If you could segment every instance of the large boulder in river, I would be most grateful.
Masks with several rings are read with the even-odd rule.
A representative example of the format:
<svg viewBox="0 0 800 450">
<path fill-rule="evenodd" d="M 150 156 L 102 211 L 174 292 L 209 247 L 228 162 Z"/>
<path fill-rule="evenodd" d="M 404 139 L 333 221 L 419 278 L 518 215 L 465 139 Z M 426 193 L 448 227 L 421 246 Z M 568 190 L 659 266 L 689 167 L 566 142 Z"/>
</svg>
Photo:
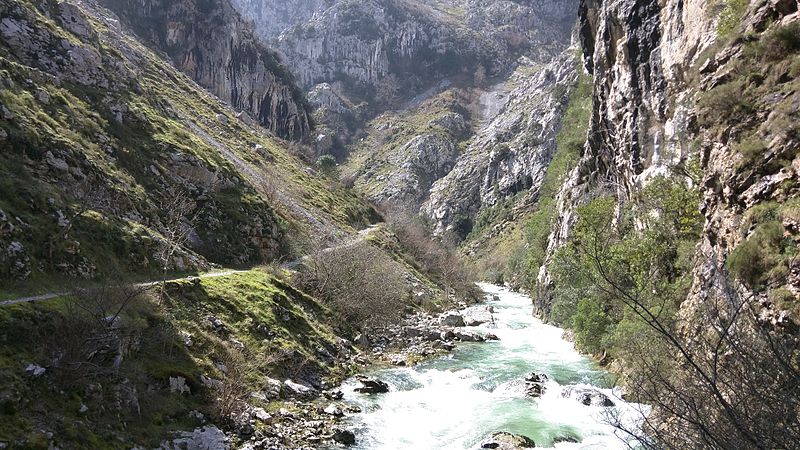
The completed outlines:
<svg viewBox="0 0 800 450">
<path fill-rule="evenodd" d="M 526 386 L 526 395 L 536 398 L 541 397 L 545 391 L 548 378 L 546 374 L 536 373 L 535 372 L 530 374 L 525 378 Z"/>
<path fill-rule="evenodd" d="M 463 317 L 464 321 L 467 326 L 477 326 L 486 323 L 494 322 L 492 312 L 490 312 L 490 306 L 480 305 L 466 309 L 463 313 Z"/>
<path fill-rule="evenodd" d="M 337 427 L 333 429 L 332 439 L 337 442 L 345 446 L 350 446 L 356 444 L 356 439 L 355 435 L 352 431 Z"/>
<path fill-rule="evenodd" d="M 479 445 L 479 449 L 517 450 L 522 449 L 535 448 L 536 445 L 534 441 L 527 437 L 506 432 L 495 432 L 483 440 Z"/>
<path fill-rule="evenodd" d="M 464 342 L 484 342 L 485 338 L 482 335 L 475 333 L 456 331 L 454 331 L 454 339 Z"/>
<path fill-rule="evenodd" d="M 566 386 L 562 392 L 562 396 L 566 398 L 572 398 L 587 406 L 614 407 L 615 403 L 605 394 L 593 388 L 578 386 Z"/>
<path fill-rule="evenodd" d="M 548 378 L 545 374 L 531 373 L 523 379 L 518 379 L 507 382 L 500 385 L 493 391 L 496 395 L 518 397 L 524 397 L 538 398 L 543 395 L 546 389 L 546 385 Z"/>
<path fill-rule="evenodd" d="M 354 391 L 367 394 L 373 394 L 384 393 L 389 392 L 389 388 L 388 384 L 384 382 L 368 376 L 360 375 L 355 378 L 363 385 Z"/>
</svg>

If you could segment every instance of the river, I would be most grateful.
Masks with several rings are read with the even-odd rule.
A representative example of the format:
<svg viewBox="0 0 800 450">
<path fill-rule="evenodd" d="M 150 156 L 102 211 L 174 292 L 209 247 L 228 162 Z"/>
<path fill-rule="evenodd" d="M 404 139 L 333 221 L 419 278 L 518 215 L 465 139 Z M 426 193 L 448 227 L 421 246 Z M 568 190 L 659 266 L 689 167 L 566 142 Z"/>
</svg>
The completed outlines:
<svg viewBox="0 0 800 450">
<path fill-rule="evenodd" d="M 362 408 L 363 413 L 349 417 L 350 425 L 357 437 L 356 449 L 402 450 L 473 449 L 487 435 L 498 430 L 527 436 L 536 442 L 537 448 L 580 449 L 621 449 L 628 448 L 604 419 L 608 412 L 616 412 L 629 422 L 640 416 L 639 406 L 625 403 L 617 391 L 609 388 L 610 376 L 575 350 L 572 344 L 562 339 L 563 330 L 543 323 L 531 315 L 531 298 L 497 286 L 482 284 L 481 288 L 487 293 L 487 305 L 493 306 L 495 323 L 466 329 L 497 335 L 501 340 L 493 342 L 460 344 L 450 355 L 410 367 L 384 369 L 369 374 L 390 384 L 390 393 L 368 396 L 354 391 L 358 383 L 350 380 L 343 385 L 345 400 Z M 530 372 L 546 373 L 549 378 L 545 394 L 539 399 L 526 398 L 523 393 L 508 388 L 510 381 L 522 379 Z M 615 403 L 615 407 L 587 406 L 568 394 L 570 385 L 602 392 Z M 555 442 L 565 438 L 578 442 Z M 491 300 L 495 294 L 500 300 Z"/>
</svg>

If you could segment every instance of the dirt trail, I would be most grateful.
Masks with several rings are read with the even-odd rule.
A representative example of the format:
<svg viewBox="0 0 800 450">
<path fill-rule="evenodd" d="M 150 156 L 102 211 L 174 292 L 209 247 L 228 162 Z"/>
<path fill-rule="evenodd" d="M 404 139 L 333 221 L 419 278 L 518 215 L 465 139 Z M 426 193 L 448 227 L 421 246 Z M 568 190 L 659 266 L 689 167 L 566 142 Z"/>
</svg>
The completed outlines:
<svg viewBox="0 0 800 450">
<path fill-rule="evenodd" d="M 21 297 L 4 301 L 0 301 L 0 307 L 24 303 L 31 303 L 45 301 L 69 295 L 76 291 L 63 291 L 61 292 L 54 292 L 31 296 Z M 323 253 L 350 248 L 360 242 L 364 241 L 371 231 L 377 227 L 377 225 L 371 225 L 350 238 L 339 244 L 322 250 Z M 198 275 L 167 279 L 167 282 L 212 278 L 221 277 L 247 272 L 247 270 L 228 270 Z M 285 269 L 293 269 L 299 266 L 307 256 L 282 264 L 281 267 Z M 132 284 L 131 287 L 139 288 L 146 288 L 156 286 L 164 281 L 161 280 Z"/>
</svg>

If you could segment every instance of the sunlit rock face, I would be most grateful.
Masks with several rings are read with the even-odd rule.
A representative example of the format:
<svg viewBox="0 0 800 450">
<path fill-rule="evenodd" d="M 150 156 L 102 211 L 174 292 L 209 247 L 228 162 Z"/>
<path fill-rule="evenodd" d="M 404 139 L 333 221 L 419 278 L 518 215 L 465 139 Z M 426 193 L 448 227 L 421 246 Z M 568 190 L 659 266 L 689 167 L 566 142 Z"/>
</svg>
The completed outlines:
<svg viewBox="0 0 800 450">
<path fill-rule="evenodd" d="M 720 117 L 702 120 L 698 99 L 712 88 L 736 81 L 735 67 L 748 57 L 742 41 L 719 40 L 718 26 L 721 9 L 709 2 L 691 0 L 623 2 L 582 0 L 580 7 L 580 34 L 585 66 L 594 78 L 593 111 L 585 153 L 558 196 L 558 213 L 549 248 L 550 255 L 566 241 L 575 219 L 575 209 L 595 191 L 602 188 L 624 200 L 632 199 L 656 175 L 668 173 L 670 168 L 691 156 L 700 162 L 704 199 L 700 208 L 706 219 L 705 230 L 699 244 L 693 289 L 682 310 L 690 326 L 700 304 L 736 291 L 743 298 L 759 295 L 768 306 L 766 290 L 756 294 L 740 283 L 733 283 L 725 264 L 732 252 L 752 235 L 757 226 L 743 227 L 744 219 L 762 204 L 782 205 L 799 195 L 794 186 L 799 177 L 796 139 L 787 129 L 785 119 L 799 111 L 794 79 L 789 73 L 766 79 L 752 113 L 733 120 L 722 111 L 711 111 Z M 740 30 L 757 35 L 799 20 L 795 2 L 769 2 L 748 7 Z M 744 163 L 746 157 L 737 147 L 739 140 L 751 133 L 765 146 L 757 159 Z M 800 295 L 800 269 L 791 263 L 788 277 L 773 289 Z M 797 230 L 792 223 L 783 222 L 783 234 L 797 242 Z M 546 316 L 550 299 L 545 295 L 537 299 L 537 309 Z M 549 274 L 543 267 L 538 278 L 543 287 L 549 284 Z M 765 314 L 779 321 L 781 313 L 770 305 Z"/>
<path fill-rule="evenodd" d="M 296 25 L 307 21 L 335 4 L 337 0 L 233 0 L 233 4 L 240 12 L 243 17 L 255 24 L 258 35 L 267 42 L 277 39 L 280 34 Z"/>
<path fill-rule="evenodd" d="M 287 62 L 305 89 L 322 82 L 345 81 L 375 87 L 388 75 L 402 76 L 409 87 L 428 84 L 436 78 L 466 72 L 473 73 L 482 63 L 489 72 L 500 74 L 520 55 L 552 56 L 559 52 L 559 45 L 569 41 L 569 32 L 576 18 L 577 1 L 480 1 L 472 0 L 410 1 L 388 0 L 337 1 L 329 0 L 296 0 L 287 2 L 272 0 L 234 0 L 243 17 L 254 22 L 258 35 L 273 42 L 285 54 Z"/>
<path fill-rule="evenodd" d="M 279 136 L 290 139 L 301 139 L 310 133 L 310 115 L 303 94 L 294 84 L 292 77 L 281 64 L 277 54 L 265 46 L 242 20 L 229 1 L 209 2 L 198 0 L 145 0 L 138 2 L 119 0 L 103 0 L 104 4 L 115 12 L 145 40 L 169 56 L 177 68 L 193 78 L 196 82 Z"/>
<path fill-rule="evenodd" d="M 495 205 L 503 199 L 523 192 L 535 197 L 541 184 L 555 149 L 555 139 L 569 94 L 577 79 L 577 73 L 574 52 L 567 51 L 547 64 L 534 66 L 534 74 L 518 73 L 512 79 L 516 87 L 502 96 L 499 112 L 483 126 L 460 157 L 450 173 L 435 183 L 423 210 L 432 219 L 439 232 L 451 230 L 463 235 L 468 234 L 472 226 L 470 222 L 481 209 Z"/>
<path fill-rule="evenodd" d="M 393 0 L 313 1 L 236 0 L 234 4 L 246 20 L 252 21 L 259 35 L 278 49 L 300 85 L 310 92 L 318 124 L 317 151 L 343 157 L 358 152 L 358 163 L 350 163 L 346 171 L 355 181 L 355 187 L 378 203 L 421 205 L 440 231 L 457 228 L 455 221 L 468 220 L 482 208 L 522 191 L 535 192 L 554 149 L 554 138 L 564 103 L 576 78 L 575 49 L 568 51 L 577 19 L 578 1 L 497 1 L 469 0 L 405 1 Z M 459 98 L 457 106 L 441 107 L 442 97 L 451 95 Z M 336 147 L 336 140 L 344 143 L 345 151 Z"/>
</svg>

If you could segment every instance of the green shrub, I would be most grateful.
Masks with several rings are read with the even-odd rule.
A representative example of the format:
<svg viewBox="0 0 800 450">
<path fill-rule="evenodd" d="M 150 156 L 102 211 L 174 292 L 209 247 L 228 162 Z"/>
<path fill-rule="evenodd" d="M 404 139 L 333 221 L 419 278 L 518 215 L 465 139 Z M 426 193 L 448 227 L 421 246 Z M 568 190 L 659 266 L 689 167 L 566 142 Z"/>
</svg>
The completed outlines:
<svg viewBox="0 0 800 450">
<path fill-rule="evenodd" d="M 606 337 L 612 324 L 612 321 L 603 309 L 594 299 L 584 298 L 578 302 L 576 312 L 572 322 L 575 335 L 575 341 L 578 347 L 583 351 L 595 354 L 601 353 L 606 347 L 604 343 Z"/>
<path fill-rule="evenodd" d="M 620 206 L 614 197 L 600 196 L 576 210 L 577 218 L 569 240 L 548 265 L 554 284 L 550 319 L 575 331 L 577 345 L 581 350 L 597 354 L 608 350 L 612 357 L 634 354 L 636 349 L 627 339 L 648 328 L 640 316 L 644 307 L 657 316 L 665 326 L 674 326 L 677 310 L 691 287 L 693 262 L 696 244 L 702 231 L 703 219 L 699 211 L 701 192 L 684 182 L 684 177 L 660 177 L 651 181 L 637 200 Z"/>
<path fill-rule="evenodd" d="M 780 61 L 800 51 L 800 23 L 795 22 L 790 24 L 774 28 L 763 35 L 760 40 L 749 45 L 746 49 L 747 55 L 763 61 Z"/>
<path fill-rule="evenodd" d="M 748 5 L 748 0 L 725 0 L 725 5 L 722 11 L 718 25 L 717 32 L 719 37 L 729 37 L 737 30 L 741 23 Z"/>
<path fill-rule="evenodd" d="M 762 288 L 771 280 L 779 278 L 788 268 L 788 258 L 791 254 L 796 253 L 797 249 L 791 250 L 792 242 L 784 237 L 784 227 L 780 222 L 772 220 L 758 225 L 754 232 L 729 255 L 726 264 L 728 269 L 735 278 L 754 288 Z"/>
<path fill-rule="evenodd" d="M 777 289 L 770 293 L 769 298 L 774 304 L 783 309 L 797 309 L 799 305 L 798 304 L 797 300 L 792 292 L 785 288 Z"/>
<path fill-rule="evenodd" d="M 742 155 L 744 159 L 740 164 L 740 166 L 748 165 L 752 162 L 762 158 L 767 150 L 766 143 L 756 135 L 748 136 L 733 144 L 733 150 Z"/>
<path fill-rule="evenodd" d="M 325 176 L 332 177 L 336 177 L 338 173 L 338 169 L 336 160 L 334 156 L 330 155 L 322 155 L 317 159 L 316 163 L 317 167 Z"/>
<path fill-rule="evenodd" d="M 735 81 L 720 85 L 701 95 L 698 101 L 698 105 L 700 109 L 700 119 L 706 125 L 722 124 L 731 119 L 737 115 L 749 114 L 754 108 L 743 94 L 746 90 L 747 86 L 746 80 L 742 79 L 733 80 Z"/>
<path fill-rule="evenodd" d="M 549 200 L 540 202 L 540 209 L 533 214 L 526 224 L 525 229 L 528 252 L 528 261 L 531 280 L 536 281 L 540 267 L 544 264 L 551 228 L 555 213 L 555 209 L 552 200 Z M 533 286 L 535 283 L 530 282 L 528 286 Z"/>
</svg>

